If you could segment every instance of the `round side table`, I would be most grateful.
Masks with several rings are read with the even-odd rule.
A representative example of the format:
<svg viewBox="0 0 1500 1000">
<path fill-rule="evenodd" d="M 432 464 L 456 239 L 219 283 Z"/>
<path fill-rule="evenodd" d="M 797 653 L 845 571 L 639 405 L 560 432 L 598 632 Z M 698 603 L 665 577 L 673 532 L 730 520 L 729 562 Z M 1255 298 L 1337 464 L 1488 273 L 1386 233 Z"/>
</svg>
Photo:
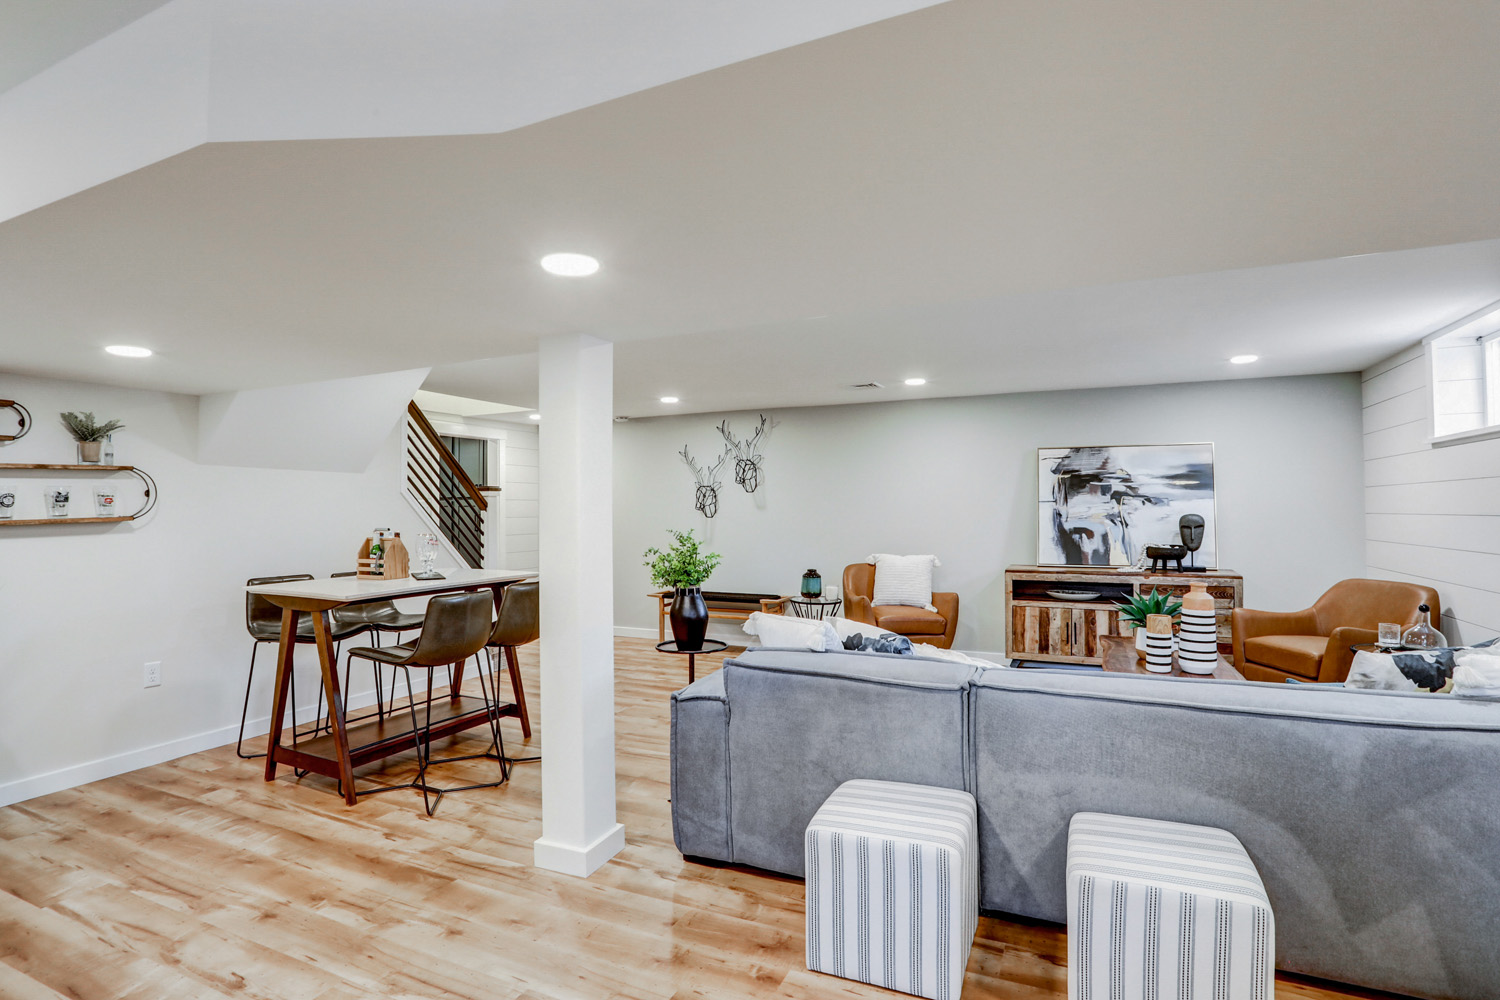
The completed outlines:
<svg viewBox="0 0 1500 1000">
<path fill-rule="evenodd" d="M 705 639 L 701 648 L 695 649 L 680 649 L 676 640 L 671 640 L 656 644 L 656 649 L 663 652 L 688 656 L 689 684 L 693 683 L 695 679 L 695 655 L 716 653 L 728 648 L 728 644 L 724 641 Z"/>
<path fill-rule="evenodd" d="M 788 604 L 791 608 L 794 616 L 809 619 L 820 620 L 830 617 L 836 617 L 841 606 L 841 598 L 808 598 L 797 596 L 787 598 Z"/>
</svg>

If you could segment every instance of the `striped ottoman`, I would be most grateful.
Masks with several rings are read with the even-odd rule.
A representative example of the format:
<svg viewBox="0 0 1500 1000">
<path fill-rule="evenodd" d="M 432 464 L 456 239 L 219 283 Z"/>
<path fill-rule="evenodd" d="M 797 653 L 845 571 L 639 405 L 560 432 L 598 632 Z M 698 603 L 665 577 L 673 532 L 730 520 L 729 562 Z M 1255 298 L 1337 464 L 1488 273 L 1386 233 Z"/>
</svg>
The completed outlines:
<svg viewBox="0 0 1500 1000">
<path fill-rule="evenodd" d="M 978 917 L 978 847 L 976 805 L 970 793 L 953 789 L 871 780 L 851 780 L 841 785 L 822 805 L 807 827 L 805 842 L 807 967 L 817 971 L 939 1000 L 959 997 Z"/>
<path fill-rule="evenodd" d="M 1245 849 L 1233 835 L 1220 829 L 1097 813 L 1077 813 L 1070 822 L 1067 854 L 1068 974 L 1070 1000 L 1273 1000 L 1274 920 L 1262 883 Z"/>
</svg>

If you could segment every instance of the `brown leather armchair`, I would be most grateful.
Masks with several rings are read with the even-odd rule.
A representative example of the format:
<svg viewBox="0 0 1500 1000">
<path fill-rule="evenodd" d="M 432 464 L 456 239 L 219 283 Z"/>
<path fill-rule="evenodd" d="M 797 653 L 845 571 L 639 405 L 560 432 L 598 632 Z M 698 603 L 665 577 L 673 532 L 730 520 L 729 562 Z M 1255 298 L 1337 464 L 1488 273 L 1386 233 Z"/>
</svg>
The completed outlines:
<svg viewBox="0 0 1500 1000">
<path fill-rule="evenodd" d="M 875 566 L 868 563 L 856 563 L 846 567 L 843 574 L 843 609 L 845 618 L 870 624 L 879 629 L 908 637 L 915 643 L 926 643 L 943 648 L 951 648 L 958 620 L 959 598 L 956 593 L 932 593 L 932 603 L 937 612 L 928 611 L 923 608 L 898 605 L 875 606 L 871 602 L 875 576 Z"/>
<path fill-rule="evenodd" d="M 1379 622 L 1398 622 L 1405 626 L 1416 623 L 1418 605 L 1428 604 L 1434 624 L 1441 620 L 1438 593 L 1430 587 L 1396 581 L 1349 578 L 1334 585 L 1309 609 L 1285 613 L 1240 609 L 1233 611 L 1233 649 L 1236 668 L 1249 680 L 1283 682 L 1290 678 L 1302 681 L 1341 682 L 1347 678 L 1353 659 L 1351 645 L 1375 642 Z"/>
</svg>

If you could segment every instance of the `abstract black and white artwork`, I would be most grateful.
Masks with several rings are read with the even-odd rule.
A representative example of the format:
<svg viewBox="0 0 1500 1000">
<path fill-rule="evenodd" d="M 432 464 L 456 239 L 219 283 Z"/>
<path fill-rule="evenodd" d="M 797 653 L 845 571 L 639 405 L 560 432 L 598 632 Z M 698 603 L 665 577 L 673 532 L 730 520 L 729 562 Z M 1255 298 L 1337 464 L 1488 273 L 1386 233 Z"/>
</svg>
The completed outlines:
<svg viewBox="0 0 1500 1000">
<path fill-rule="evenodd" d="M 1127 446 L 1090 446 L 1038 449 L 1038 565 L 1136 566 L 1147 545 L 1180 544 L 1179 517 L 1195 513 L 1204 519 L 1203 545 L 1195 555 L 1197 566 L 1217 569 L 1215 493 L 1212 443 L 1196 444 Z"/>
</svg>

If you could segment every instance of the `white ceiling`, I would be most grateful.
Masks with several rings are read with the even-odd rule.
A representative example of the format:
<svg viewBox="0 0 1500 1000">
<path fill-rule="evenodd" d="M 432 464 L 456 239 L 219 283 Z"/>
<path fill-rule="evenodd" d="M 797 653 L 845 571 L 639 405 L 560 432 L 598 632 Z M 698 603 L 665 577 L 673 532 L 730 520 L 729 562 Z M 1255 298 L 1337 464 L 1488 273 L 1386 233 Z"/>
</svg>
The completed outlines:
<svg viewBox="0 0 1500 1000">
<path fill-rule="evenodd" d="M 165 4 L 169 0 L 0 0 L 0 93 L 12 87 Z"/>
<path fill-rule="evenodd" d="M 733 331 L 621 342 L 616 347 L 615 414 L 638 416 L 1042 390 L 1358 371 L 1489 302 L 1500 300 L 1500 239 L 1452 246 L 1060 291 L 793 321 Z M 536 354 L 434 367 L 424 385 L 443 392 L 536 406 Z M 1256 365 L 1230 365 L 1229 356 L 1254 353 L 1262 358 Z M 919 389 L 902 385 L 909 376 L 928 379 Z M 885 384 L 879 391 L 852 387 L 870 380 Z M 679 404 L 661 404 L 661 396 L 678 396 Z"/>
<path fill-rule="evenodd" d="M 6 369 L 198 393 L 529 354 L 542 335 L 583 331 L 618 341 L 618 412 L 642 414 L 666 391 L 701 409 L 844 401 L 844 383 L 925 373 L 941 395 L 1231 376 L 1222 359 L 1245 350 L 1267 356 L 1254 375 L 1354 369 L 1500 294 L 1500 131 L 1500 5 L 1427 5 L 1384 0 L 1181 5 L 1146 15 L 1133 0 L 954 1 L 644 91 L 500 135 L 206 145 L 0 225 L 0 335 Z M 524 362 L 437 370 L 426 388 L 526 406 Z M 605 266 L 589 280 L 553 279 L 534 265 L 541 253 L 564 249 L 595 253 Z M 124 341 L 155 347 L 159 356 L 133 365 L 100 354 L 101 345 Z"/>
</svg>

